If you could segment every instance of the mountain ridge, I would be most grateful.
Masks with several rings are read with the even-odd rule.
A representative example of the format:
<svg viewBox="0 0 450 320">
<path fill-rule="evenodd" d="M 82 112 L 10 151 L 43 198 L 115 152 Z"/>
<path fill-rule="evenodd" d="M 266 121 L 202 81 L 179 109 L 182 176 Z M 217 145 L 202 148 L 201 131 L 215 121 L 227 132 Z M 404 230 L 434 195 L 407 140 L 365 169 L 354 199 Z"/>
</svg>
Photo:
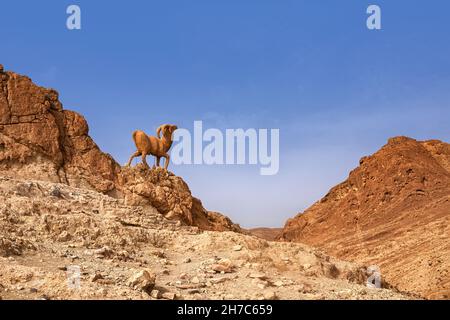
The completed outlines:
<svg viewBox="0 0 450 320">
<path fill-rule="evenodd" d="M 359 167 L 350 172 L 348 179 L 334 187 L 320 200 L 315 203 L 308 209 L 287 221 L 278 239 L 288 241 L 297 241 L 318 247 L 335 256 L 352 261 L 369 264 L 378 264 L 383 274 L 391 283 L 398 285 L 400 289 L 418 293 L 425 297 L 449 297 L 450 284 L 449 279 L 450 257 L 450 144 L 437 140 L 419 141 L 407 137 L 402 136 L 389 139 L 387 144 L 371 156 L 361 158 Z"/>
</svg>

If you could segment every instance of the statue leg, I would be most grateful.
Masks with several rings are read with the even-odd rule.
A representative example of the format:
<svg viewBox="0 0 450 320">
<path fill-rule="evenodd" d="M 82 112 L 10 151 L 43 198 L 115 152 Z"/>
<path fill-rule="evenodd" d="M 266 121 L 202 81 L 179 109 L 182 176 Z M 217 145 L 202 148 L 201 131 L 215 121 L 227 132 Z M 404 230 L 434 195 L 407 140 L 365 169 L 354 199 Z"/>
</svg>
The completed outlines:
<svg viewBox="0 0 450 320">
<path fill-rule="evenodd" d="M 170 158 L 171 157 L 167 154 L 164 156 L 165 160 L 165 164 L 164 168 L 167 170 L 169 164 Z"/>
<path fill-rule="evenodd" d="M 131 164 L 132 160 L 136 157 L 140 155 L 140 153 L 141 152 L 137 151 L 136 152 L 132 154 L 127 164 L 126 165 L 128 168 Z"/>
<path fill-rule="evenodd" d="M 149 166 L 146 160 L 147 153 L 146 155 L 146 153 L 142 153 L 142 162 L 148 169 L 149 167 Z"/>
</svg>

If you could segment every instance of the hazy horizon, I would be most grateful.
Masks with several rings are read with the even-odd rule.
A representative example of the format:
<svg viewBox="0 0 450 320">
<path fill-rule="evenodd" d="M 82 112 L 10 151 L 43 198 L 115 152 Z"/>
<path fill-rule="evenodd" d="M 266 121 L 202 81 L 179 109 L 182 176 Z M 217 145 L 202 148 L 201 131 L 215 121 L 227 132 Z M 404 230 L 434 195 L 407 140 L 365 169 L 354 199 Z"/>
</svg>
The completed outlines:
<svg viewBox="0 0 450 320">
<path fill-rule="evenodd" d="M 206 128 L 280 128 L 280 171 L 274 176 L 259 176 L 259 166 L 251 165 L 216 166 L 170 165 L 169 170 L 182 177 L 208 210 L 222 212 L 244 227 L 282 227 L 287 219 L 304 210 L 325 195 L 331 187 L 345 180 L 351 170 L 358 166 L 360 158 L 373 153 L 383 146 L 390 137 L 404 135 L 420 140 L 437 139 L 449 142 L 450 98 L 450 25 L 448 17 L 449 1 L 408 1 L 408 5 L 397 2 L 349 0 L 344 3 L 333 1 L 263 1 L 191 2 L 173 1 L 169 3 L 141 1 L 76 1 L 82 11 L 82 29 L 70 31 L 65 27 L 66 9 L 71 1 L 44 1 L 37 3 L 20 0 L 2 5 L 0 63 L 8 70 L 29 76 L 36 84 L 57 89 L 64 108 L 80 112 L 88 120 L 91 136 L 103 151 L 109 153 L 123 166 L 135 148 L 130 133 L 139 128 L 152 135 L 161 123 L 172 123 L 191 130 L 194 120 L 202 120 Z M 366 26 L 368 4 L 378 4 L 382 10 L 382 30 L 368 30 Z"/>
</svg>

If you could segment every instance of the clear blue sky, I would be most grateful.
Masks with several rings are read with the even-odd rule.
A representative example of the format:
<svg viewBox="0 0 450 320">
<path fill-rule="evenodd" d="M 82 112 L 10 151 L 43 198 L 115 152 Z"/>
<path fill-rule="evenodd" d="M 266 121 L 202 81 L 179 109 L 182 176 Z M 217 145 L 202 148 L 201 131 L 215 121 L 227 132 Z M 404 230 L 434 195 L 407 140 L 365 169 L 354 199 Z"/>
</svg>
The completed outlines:
<svg viewBox="0 0 450 320">
<path fill-rule="evenodd" d="M 358 165 L 359 158 L 375 151 L 392 136 L 406 135 L 419 139 L 450 140 L 450 2 L 446 0 L 418 1 L 311 0 L 305 1 L 251 0 L 151 1 L 2 1 L 0 8 L 0 61 L 6 68 L 29 76 L 38 84 L 57 89 L 65 108 L 81 112 L 89 122 L 91 135 L 104 151 L 112 154 L 122 164 L 134 150 L 130 135 L 134 129 L 143 129 L 151 133 L 161 123 L 175 123 L 182 127 L 191 128 L 194 120 L 203 120 L 206 127 L 233 128 L 280 128 L 281 149 L 279 174 L 275 176 L 259 176 L 257 166 L 172 166 L 172 170 L 186 179 L 194 195 L 202 199 L 208 209 L 222 212 L 244 226 L 282 226 L 287 218 L 303 210 L 321 197 L 335 184 L 345 179 L 349 171 Z M 382 10 L 382 31 L 369 31 L 366 27 L 366 9 L 369 4 L 379 4 Z M 82 10 L 82 31 L 66 30 L 66 9 L 69 4 L 79 4 Z"/>
</svg>

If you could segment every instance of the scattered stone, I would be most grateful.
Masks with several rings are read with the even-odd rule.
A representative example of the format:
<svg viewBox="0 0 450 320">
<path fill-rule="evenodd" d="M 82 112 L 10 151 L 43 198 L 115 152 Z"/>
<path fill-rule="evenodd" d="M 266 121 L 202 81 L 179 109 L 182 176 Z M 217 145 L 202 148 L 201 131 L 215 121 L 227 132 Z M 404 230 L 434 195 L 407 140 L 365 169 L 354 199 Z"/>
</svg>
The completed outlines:
<svg viewBox="0 0 450 320">
<path fill-rule="evenodd" d="M 336 265 L 332 263 L 326 262 L 327 263 L 322 263 L 322 268 L 324 275 L 330 278 L 334 278 L 334 279 L 338 277 L 340 273 L 340 271 L 336 266 Z"/>
<path fill-rule="evenodd" d="M 258 281 L 257 286 L 259 286 L 257 287 L 261 289 L 265 289 L 269 286 L 268 282 L 264 281 Z"/>
<path fill-rule="evenodd" d="M 118 258 L 123 261 L 126 261 L 131 259 L 129 252 L 125 250 L 122 250 L 117 253 Z M 140 262 L 144 264 L 145 264 L 148 262 L 143 259 L 141 259 Z"/>
<path fill-rule="evenodd" d="M 168 260 L 166 259 L 161 259 L 160 262 L 161 264 L 165 266 L 165 265 L 169 265 L 170 264 Z"/>
<path fill-rule="evenodd" d="M 213 264 L 211 267 L 212 270 L 216 272 L 223 273 L 230 273 L 234 271 L 234 266 L 229 259 L 223 259 L 218 262 L 220 263 Z"/>
<path fill-rule="evenodd" d="M 54 197 L 61 198 L 62 198 L 62 195 L 60 190 L 58 186 L 54 185 L 56 186 L 51 187 L 53 188 L 51 189 L 49 194 Z"/>
<path fill-rule="evenodd" d="M 161 297 L 161 292 L 159 290 L 155 290 L 155 289 L 151 291 L 150 296 L 155 299 L 160 299 Z"/>
<path fill-rule="evenodd" d="M 205 286 L 205 284 L 200 283 L 198 284 L 180 284 L 176 286 L 179 289 L 185 290 L 192 289 L 196 289 L 201 288 Z"/>
<path fill-rule="evenodd" d="M 109 247 L 105 246 L 105 247 L 98 249 L 94 250 L 94 254 L 95 254 L 97 258 L 107 258 L 111 256 L 112 256 L 113 252 Z"/>
<path fill-rule="evenodd" d="M 226 281 L 227 280 L 229 279 L 225 277 L 220 277 L 222 278 L 211 278 L 208 282 L 215 284 L 222 283 Z"/>
<path fill-rule="evenodd" d="M 96 282 L 97 280 L 104 279 L 103 275 L 99 273 L 96 273 L 92 276 L 91 281 L 92 282 Z"/>
<path fill-rule="evenodd" d="M 264 300 L 276 300 L 277 298 L 277 296 L 275 292 L 273 291 L 267 291 L 269 292 L 265 292 L 263 296 L 264 296 Z"/>
<path fill-rule="evenodd" d="M 191 261 L 191 259 L 189 258 L 185 258 L 183 261 L 183 263 L 190 263 Z"/>
<path fill-rule="evenodd" d="M 233 251 L 241 251 L 242 250 L 242 246 L 240 245 L 236 245 L 233 247 Z"/>
<path fill-rule="evenodd" d="M 99 295 L 105 297 L 103 296 L 107 296 L 108 292 L 106 288 L 101 288 L 97 291 Z"/>
<path fill-rule="evenodd" d="M 251 300 L 264 300 L 264 295 L 260 293 L 255 293 L 251 298 Z"/>
<path fill-rule="evenodd" d="M 282 281 L 276 281 L 272 284 L 277 287 L 281 287 L 284 286 L 284 282 Z"/>
<path fill-rule="evenodd" d="M 130 278 L 129 282 L 129 286 L 135 289 L 137 289 L 150 293 L 153 288 L 155 285 L 156 280 L 156 276 L 154 274 L 147 270 L 142 270 Z"/>
<path fill-rule="evenodd" d="M 175 300 L 176 296 L 176 294 L 171 292 L 166 292 L 162 293 L 162 298 L 169 300 Z"/>
<path fill-rule="evenodd" d="M 299 288 L 298 291 L 305 294 L 309 293 L 314 292 L 313 288 L 312 287 L 309 283 L 302 283 Z"/>
<path fill-rule="evenodd" d="M 153 253 L 152 254 L 157 257 L 161 258 L 165 258 L 166 256 L 165 252 L 162 250 L 155 250 L 151 252 Z"/>
<path fill-rule="evenodd" d="M 250 273 L 248 276 L 251 278 L 265 280 L 267 278 L 265 274 L 261 273 Z"/>
<path fill-rule="evenodd" d="M 183 274 L 180 274 L 179 278 L 183 280 L 187 278 L 187 274 L 185 273 L 181 273 Z"/>
<path fill-rule="evenodd" d="M 368 294 L 367 293 L 366 289 L 361 289 L 358 291 L 359 295 L 360 295 L 364 296 Z"/>
<path fill-rule="evenodd" d="M 189 291 L 188 289 L 188 294 L 196 294 L 200 293 L 199 289 L 190 289 Z"/>
<path fill-rule="evenodd" d="M 191 283 L 195 284 L 199 284 L 200 282 L 199 278 L 195 276 L 195 278 L 194 276 L 191 280 Z"/>
</svg>

